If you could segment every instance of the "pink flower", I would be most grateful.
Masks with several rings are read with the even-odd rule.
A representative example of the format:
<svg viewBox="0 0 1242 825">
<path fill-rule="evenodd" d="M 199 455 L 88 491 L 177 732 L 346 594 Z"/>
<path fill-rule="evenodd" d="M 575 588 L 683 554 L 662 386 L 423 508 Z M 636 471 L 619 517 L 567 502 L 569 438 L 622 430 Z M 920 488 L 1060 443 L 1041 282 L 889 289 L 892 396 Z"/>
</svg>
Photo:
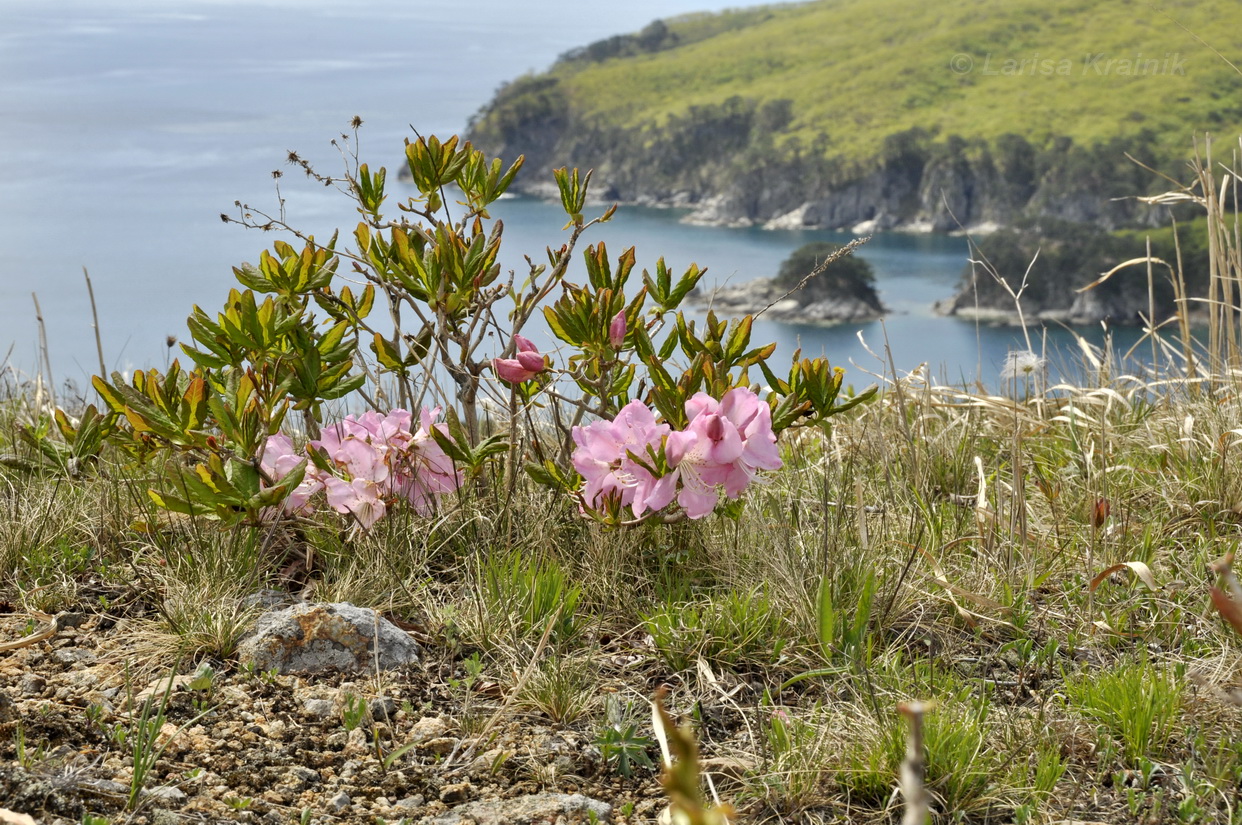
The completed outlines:
<svg viewBox="0 0 1242 825">
<path fill-rule="evenodd" d="M 667 436 L 665 454 L 672 472 L 658 480 L 644 500 L 644 505 L 656 511 L 675 500 L 691 519 L 702 518 L 711 512 L 718 501 L 718 487 L 723 486 L 726 496 L 732 499 L 738 498 L 759 469 L 778 469 L 781 463 L 771 428 L 770 407 L 746 388 L 734 388 L 719 402 L 704 393 L 699 393 L 687 401 L 685 407 L 690 422 L 685 430 L 671 433 Z"/>
<path fill-rule="evenodd" d="M 285 511 L 309 510 L 311 498 L 321 490 L 326 490 L 327 505 L 338 513 L 350 515 L 367 529 L 386 514 L 389 504 L 398 496 L 406 498 L 418 513 L 425 515 L 433 510 L 439 496 L 458 489 L 462 480 L 448 456 L 434 439 L 432 430 L 446 425 L 434 423 L 440 411 L 436 408 L 421 410 L 418 430 L 411 433 L 412 413 L 400 409 L 384 414 L 369 412 L 358 417 L 350 416 L 321 430 L 321 438 L 309 444 L 332 464 L 333 472 L 325 472 L 312 465 L 308 466 L 305 479 L 286 500 Z M 279 434 L 268 438 L 260 463 L 265 473 L 273 482 L 283 478 L 307 456 L 294 450 L 289 436 Z"/>
<path fill-rule="evenodd" d="M 547 368 L 546 360 L 530 340 L 519 334 L 512 337 L 517 350 L 514 358 L 493 358 L 493 368 L 496 374 L 500 379 L 510 383 L 518 384 L 529 380 Z"/>
<path fill-rule="evenodd" d="M 370 411 L 357 419 L 351 414 L 339 423 L 322 428 L 320 440 L 310 442 L 317 449 L 323 452 L 332 463 L 348 478 L 365 478 L 379 484 L 387 481 L 389 473 L 388 454 L 391 448 L 383 431 L 384 417 Z"/>
<path fill-rule="evenodd" d="M 348 482 L 334 476 L 330 476 L 325 479 L 328 505 L 340 514 L 351 514 L 363 528 L 369 528 L 386 513 L 386 505 L 382 496 L 383 488 L 381 484 L 366 478 L 355 478 Z"/>
<path fill-rule="evenodd" d="M 610 497 L 617 497 L 621 506 L 632 506 L 637 516 L 645 509 L 642 500 L 658 480 L 632 456 L 649 460 L 648 447 L 657 451 L 670 428 L 665 424 L 658 424 L 652 411 L 642 402 L 635 400 L 623 407 L 613 421 L 596 421 L 584 427 L 575 427 L 571 433 L 577 448 L 572 457 L 574 467 L 584 479 L 583 497 L 589 507 L 598 508 Z"/>
<path fill-rule="evenodd" d="M 424 408 L 420 414 L 420 427 L 410 438 L 409 445 L 402 455 L 394 485 L 397 493 L 406 498 L 420 515 L 426 515 L 432 512 L 439 496 L 457 490 L 462 482 L 461 475 L 455 468 L 451 459 L 438 444 L 432 434 L 433 428 L 445 433 L 447 425 L 434 423 L 440 412 L 440 407 L 432 409 Z"/>
<path fill-rule="evenodd" d="M 260 466 L 264 473 L 274 481 L 278 481 L 286 476 L 300 463 L 305 460 L 305 456 L 294 449 L 292 441 L 288 436 L 281 432 L 268 438 L 265 443 L 260 460 Z"/>
<path fill-rule="evenodd" d="M 719 412 L 737 427 L 743 439 L 743 451 L 736 463 L 737 470 L 745 479 L 740 486 L 732 488 L 726 482 L 726 492 L 730 498 L 737 498 L 759 469 L 776 470 L 783 465 L 776 443 L 776 436 L 772 429 L 770 406 L 749 389 L 739 387 L 729 391 L 720 402 Z"/>
<path fill-rule="evenodd" d="M 264 474 L 274 483 L 283 479 L 301 463 L 307 460 L 305 454 L 295 450 L 291 439 L 282 432 L 267 438 L 260 461 L 260 466 Z M 314 466 L 308 464 L 303 480 L 285 499 L 283 506 L 284 512 L 297 513 L 308 511 L 310 499 L 324 486 Z"/>
<path fill-rule="evenodd" d="M 622 346 L 627 330 L 627 323 L 624 310 L 621 310 L 615 315 L 610 324 L 609 329 L 609 340 L 610 344 L 614 349 L 618 349 Z"/>
</svg>

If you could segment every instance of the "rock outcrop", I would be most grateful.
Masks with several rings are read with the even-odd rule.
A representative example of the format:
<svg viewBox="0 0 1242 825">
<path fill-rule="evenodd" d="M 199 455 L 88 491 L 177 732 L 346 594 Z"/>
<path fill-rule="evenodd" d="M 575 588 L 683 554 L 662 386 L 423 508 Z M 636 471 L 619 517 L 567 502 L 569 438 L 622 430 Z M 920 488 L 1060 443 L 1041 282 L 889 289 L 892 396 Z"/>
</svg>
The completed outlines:
<svg viewBox="0 0 1242 825">
<path fill-rule="evenodd" d="M 257 620 L 255 630 L 239 647 L 238 654 L 242 663 L 266 671 L 274 669 L 281 673 L 302 673 L 335 670 L 364 672 L 397 668 L 418 663 L 420 651 L 418 644 L 407 634 L 372 610 L 345 603 L 301 604 L 263 614 Z"/>
<path fill-rule="evenodd" d="M 737 317 L 763 311 L 766 319 L 790 323 L 829 325 L 872 321 L 884 316 L 887 311 L 873 291 L 866 295 L 846 292 L 828 296 L 821 296 L 805 290 L 791 292 L 775 283 L 775 279 L 758 279 L 742 285 L 722 287 L 708 292 L 696 292 L 687 298 L 689 303 L 710 307 L 719 315 Z"/>
<path fill-rule="evenodd" d="M 1156 162 L 1143 142 L 1079 146 L 1066 139 L 1037 147 L 1019 135 L 1005 135 L 995 141 L 933 136 L 917 128 L 891 135 L 871 158 L 853 161 L 808 152 L 786 153 L 755 147 L 757 126 L 772 103 L 737 99 L 721 104 L 719 116 L 701 129 L 605 127 L 579 118 L 567 100 L 557 96 L 555 78 L 522 81 L 539 86 L 538 105 L 519 110 L 508 107 L 503 93 L 476 123 L 469 136 L 481 149 L 505 158 L 523 154 L 527 161 L 511 190 L 539 197 L 555 196 L 551 170 L 567 165 L 594 169 L 594 195 L 609 201 L 690 209 L 686 222 L 710 225 L 852 230 L 861 233 L 883 230 L 945 232 L 1011 225 L 1022 219 L 1056 219 L 1110 228 L 1168 223 L 1165 209 L 1141 205 L 1133 198 L 1151 189 L 1154 176 L 1126 159 L 1126 152 Z"/>
</svg>

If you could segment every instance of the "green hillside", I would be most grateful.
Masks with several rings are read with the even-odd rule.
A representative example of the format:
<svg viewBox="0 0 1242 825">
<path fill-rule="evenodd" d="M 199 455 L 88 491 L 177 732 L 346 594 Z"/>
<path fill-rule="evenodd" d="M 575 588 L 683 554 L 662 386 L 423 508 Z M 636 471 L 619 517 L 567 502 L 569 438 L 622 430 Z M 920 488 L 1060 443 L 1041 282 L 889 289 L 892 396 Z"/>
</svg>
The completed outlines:
<svg viewBox="0 0 1242 825">
<path fill-rule="evenodd" d="M 782 131 L 810 142 L 821 133 L 829 136 L 834 151 L 858 159 L 873 155 L 885 136 L 911 127 L 989 138 L 1019 131 L 1037 141 L 1061 135 L 1090 143 L 1148 128 L 1183 145 L 1191 132 L 1242 127 L 1242 79 L 1173 20 L 1198 34 L 1226 56 L 1242 54 L 1242 4 L 1218 0 L 1168 4 L 1167 17 L 1147 2 L 1019 0 L 927 3 L 920 0 L 829 0 L 731 15 L 745 25 L 724 31 L 713 16 L 670 21 L 668 30 L 692 42 L 661 51 L 599 62 L 563 61 L 553 71 L 573 107 L 585 117 L 596 115 L 621 123 L 657 123 L 696 106 L 719 104 L 730 96 L 792 101 L 793 119 Z M 1128 68 L 1109 59 L 1137 61 Z"/>
<path fill-rule="evenodd" d="M 1186 155 L 1193 136 L 1208 132 L 1234 139 L 1242 126 L 1242 77 L 1211 49 L 1242 65 L 1242 4 L 1220 0 L 1183 0 L 1161 6 L 1124 0 L 957 0 L 826 0 L 680 18 L 654 24 L 636 35 L 614 37 L 566 54 L 548 73 L 514 80 L 475 120 L 474 139 L 494 151 L 527 152 L 538 165 L 576 164 L 602 167 L 618 180 L 621 195 L 662 197 L 661 186 L 688 190 L 691 203 L 728 189 L 727 163 L 745 154 L 769 164 L 816 163 L 823 188 L 857 180 L 914 141 L 925 156 L 960 138 L 962 145 L 950 150 L 968 161 L 983 148 L 1003 156 L 1005 141 L 1020 138 L 1031 145 L 1035 175 L 1055 172 L 1046 156 L 1108 147 L 1106 163 L 1127 148 L 1156 162 L 1169 163 Z M 625 167 L 644 152 L 647 165 L 663 156 L 671 175 Z M 1072 169 L 1061 169 L 1061 177 L 1082 177 Z M 791 198 L 815 195 L 803 186 Z M 686 166 L 700 171 L 695 179 L 686 178 Z"/>
</svg>

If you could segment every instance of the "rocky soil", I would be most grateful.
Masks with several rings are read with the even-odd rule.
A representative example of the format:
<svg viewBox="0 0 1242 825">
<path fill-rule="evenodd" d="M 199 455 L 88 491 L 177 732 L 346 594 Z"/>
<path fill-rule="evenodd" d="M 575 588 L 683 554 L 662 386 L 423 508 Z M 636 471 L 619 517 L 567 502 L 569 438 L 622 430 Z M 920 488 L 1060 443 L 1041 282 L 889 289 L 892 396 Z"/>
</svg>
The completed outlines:
<svg viewBox="0 0 1242 825">
<path fill-rule="evenodd" d="M 196 680 L 189 665 L 173 683 L 163 724 L 152 730 L 161 751 L 132 808 L 127 804 L 134 781 L 134 756 L 143 699 L 163 697 L 170 672 L 144 657 L 132 621 L 104 614 L 64 613 L 54 618 L 21 613 L 11 604 L 0 608 L 0 724 L 0 822 L 25 822 L 24 814 L 45 825 L 94 822 L 177 823 L 199 822 L 304 823 L 499 823 L 652 822 L 665 805 L 654 771 L 640 767 L 629 780 L 611 770 L 593 743 L 599 723 L 557 724 L 541 713 L 506 703 L 506 689 L 483 676 L 468 689 L 447 651 L 425 643 L 421 662 L 374 674 L 333 671 L 297 674 L 214 661 L 214 674 Z M 14 641 L 41 634 L 49 638 L 17 647 Z M 605 678 L 600 693 L 616 690 Z"/>
</svg>

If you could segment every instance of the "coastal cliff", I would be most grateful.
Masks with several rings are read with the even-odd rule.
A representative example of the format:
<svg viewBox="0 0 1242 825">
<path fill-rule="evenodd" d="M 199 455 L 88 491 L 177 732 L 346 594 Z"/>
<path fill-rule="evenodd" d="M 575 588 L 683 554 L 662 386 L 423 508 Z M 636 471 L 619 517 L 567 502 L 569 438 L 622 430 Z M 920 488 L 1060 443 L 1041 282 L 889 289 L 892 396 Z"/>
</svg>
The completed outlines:
<svg viewBox="0 0 1242 825">
<path fill-rule="evenodd" d="M 520 80 L 492 104 L 510 115 L 477 121 L 470 138 L 498 156 L 526 155 L 526 169 L 514 189 L 535 196 L 552 197 L 551 169 L 580 163 L 595 169 L 596 194 L 601 200 L 691 209 L 684 220 L 690 223 L 782 229 L 819 228 L 867 232 L 889 230 L 945 232 L 1009 225 L 1024 217 L 1042 217 L 1114 227 L 1161 224 L 1167 217 L 1162 210 L 1140 205 L 1133 197 L 1153 189 L 1153 175 L 1138 164 L 1160 165 L 1160 147 L 1151 132 L 1086 148 L 1066 138 L 1039 148 L 1019 134 L 1004 134 L 992 141 L 951 136 L 942 140 L 918 127 L 885 137 L 875 158 L 851 163 L 803 149 L 797 140 L 777 149 L 769 144 L 771 134 L 791 115 L 787 99 L 765 103 L 733 97 L 716 106 L 695 108 L 685 119 L 672 119 L 659 129 L 616 129 L 580 122 L 559 93 L 556 78 Z M 539 103 L 509 106 L 509 94 Z"/>
<path fill-rule="evenodd" d="M 654 23 L 636 34 L 613 37 L 567 53 L 548 71 L 506 83 L 473 120 L 468 134 L 478 147 L 502 157 L 527 156 L 517 190 L 546 196 L 554 167 L 595 168 L 596 196 L 608 201 L 689 208 L 687 221 L 720 225 L 910 231 L 988 230 L 1029 218 L 1084 222 L 1107 228 L 1162 225 L 1168 216 L 1133 200 L 1162 186 L 1144 165 L 1177 173 L 1197 132 L 1236 133 L 1242 126 L 1242 78 L 1154 9 L 1123 4 L 1076 5 L 1067 0 L 923 4 L 913 0 L 834 0 L 683 17 Z M 1178 7 L 1179 23 L 1219 34 L 1226 48 L 1242 48 L 1242 5 L 1189 0 Z M 1024 61 L 1035 53 L 1062 56 L 1055 61 Z M 1076 27 L 1058 26 L 1061 6 Z"/>
</svg>

